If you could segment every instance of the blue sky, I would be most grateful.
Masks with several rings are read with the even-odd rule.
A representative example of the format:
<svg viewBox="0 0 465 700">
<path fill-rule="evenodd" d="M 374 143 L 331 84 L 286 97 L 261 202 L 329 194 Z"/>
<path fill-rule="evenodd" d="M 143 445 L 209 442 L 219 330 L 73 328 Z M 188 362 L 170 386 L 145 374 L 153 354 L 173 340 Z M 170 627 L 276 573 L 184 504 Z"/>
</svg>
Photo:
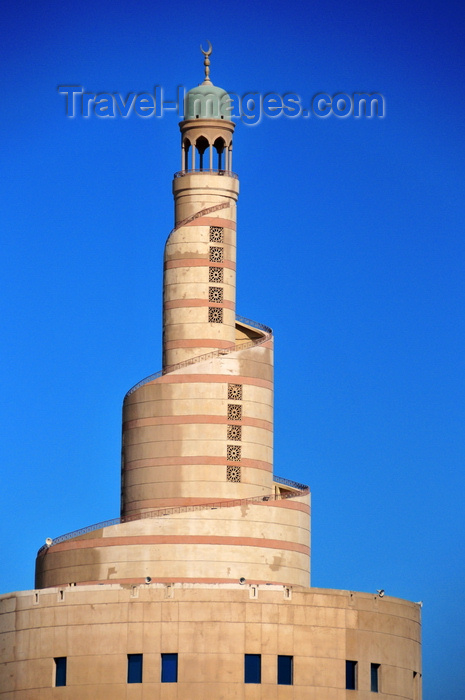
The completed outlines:
<svg viewBox="0 0 465 700">
<path fill-rule="evenodd" d="M 424 700 L 463 700 L 465 607 L 458 592 L 465 578 L 464 538 L 464 237 L 464 8 L 462 2 L 356 2 L 233 4 L 86 1 L 79 4 L 15 2 L 3 14 L 2 199 L 2 323 L 1 401 L 3 495 L 1 592 L 33 588 L 34 554 L 47 538 L 118 515 L 121 402 L 125 392 L 141 378 L 160 369 L 162 255 L 164 241 L 174 221 L 170 178 L 180 168 L 179 133 L 174 112 L 160 118 L 68 119 L 58 85 L 76 84 L 91 92 L 150 92 L 162 84 L 167 99 L 175 97 L 177 84 L 190 88 L 203 80 L 199 42 L 213 41 L 212 80 L 235 94 L 296 92 L 307 106 L 316 93 L 380 92 L 387 102 L 385 119 L 267 117 L 254 127 L 237 123 L 233 164 L 241 179 L 238 219 L 238 313 L 273 327 L 276 335 L 275 473 L 310 485 L 313 495 L 313 586 L 374 591 L 424 602 Z"/>
</svg>

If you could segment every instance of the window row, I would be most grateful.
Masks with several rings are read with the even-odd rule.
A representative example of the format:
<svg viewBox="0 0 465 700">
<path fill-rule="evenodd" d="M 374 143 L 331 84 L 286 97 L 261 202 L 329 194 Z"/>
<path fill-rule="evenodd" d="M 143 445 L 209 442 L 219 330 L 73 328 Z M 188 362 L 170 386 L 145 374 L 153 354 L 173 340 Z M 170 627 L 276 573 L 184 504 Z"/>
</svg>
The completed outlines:
<svg viewBox="0 0 465 700">
<path fill-rule="evenodd" d="M 161 683 L 176 683 L 178 679 L 178 653 L 161 653 Z M 244 654 L 244 683 L 261 683 L 261 654 Z M 143 683 L 143 653 L 127 654 L 127 684 Z M 277 685 L 293 685 L 293 656 L 278 655 L 277 660 Z M 62 687 L 67 685 L 67 657 L 54 657 L 55 669 L 55 687 Z"/>
<path fill-rule="evenodd" d="M 261 654 L 244 654 L 244 683 L 251 684 L 261 684 L 262 664 Z M 294 657 L 289 655 L 277 655 L 276 678 L 278 685 L 293 685 L 294 679 Z M 161 683 L 176 683 L 178 679 L 178 653 L 161 653 L 161 673 L 160 677 Z M 143 653 L 127 654 L 127 684 L 143 683 Z M 54 657 L 55 668 L 54 683 L 55 687 L 62 687 L 67 685 L 67 657 Z M 346 690 L 358 690 L 358 661 L 346 660 Z M 370 691 L 376 693 L 380 692 L 380 664 L 370 663 Z M 413 676 L 414 682 L 419 680 L 420 674 L 414 671 Z"/>
<path fill-rule="evenodd" d="M 161 683 L 177 682 L 178 678 L 178 653 L 163 653 L 161 656 Z M 143 653 L 127 654 L 127 683 L 131 684 L 136 683 L 142 683 L 143 677 Z M 54 657 L 55 673 L 54 683 L 55 687 L 62 687 L 67 685 L 67 657 Z"/>
<path fill-rule="evenodd" d="M 261 683 L 261 654 L 245 654 L 244 659 L 244 683 Z M 277 660 L 277 685 L 293 685 L 293 656 L 283 655 L 278 655 Z"/>
<path fill-rule="evenodd" d="M 161 653 L 161 683 L 175 683 L 178 679 L 178 653 Z M 143 677 L 143 654 L 128 654 L 127 683 L 142 683 Z"/>
<path fill-rule="evenodd" d="M 223 227 L 214 226 L 210 226 L 209 233 L 210 242 L 222 243 L 224 240 L 224 231 Z M 211 323 L 223 323 L 223 310 L 216 307 L 209 307 L 208 312 L 208 321 Z M 209 301 L 215 303 L 223 303 L 223 289 L 219 287 L 209 287 Z M 223 262 L 223 247 L 210 246 L 209 253 L 209 258 L 210 262 Z M 223 269 L 216 267 L 209 267 L 209 282 L 223 282 Z"/>
<path fill-rule="evenodd" d="M 229 464 L 226 469 L 226 475 L 227 481 L 237 483 L 241 482 L 241 467 L 235 463 L 235 465 Z M 238 421 L 242 421 L 242 404 L 228 404 L 227 409 L 227 414 L 228 420 Z M 242 401 L 243 397 L 242 388 L 242 384 L 228 384 L 228 400 Z M 236 445 L 227 445 L 227 452 L 226 456 L 228 462 L 241 462 L 241 447 Z M 233 441 L 242 441 L 242 426 L 228 424 L 227 429 L 227 439 Z"/>
<path fill-rule="evenodd" d="M 346 689 L 351 690 L 358 690 L 358 661 L 346 660 Z M 370 663 L 370 688 L 371 692 L 379 693 L 380 675 L 380 664 L 374 663 Z"/>
</svg>

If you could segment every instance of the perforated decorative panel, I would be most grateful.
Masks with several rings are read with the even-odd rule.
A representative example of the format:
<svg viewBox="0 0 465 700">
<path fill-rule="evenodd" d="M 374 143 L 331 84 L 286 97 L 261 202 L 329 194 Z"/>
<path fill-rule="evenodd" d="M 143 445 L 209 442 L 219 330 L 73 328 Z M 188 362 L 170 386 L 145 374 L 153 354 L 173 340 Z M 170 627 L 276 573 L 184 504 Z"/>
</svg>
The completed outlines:
<svg viewBox="0 0 465 700">
<path fill-rule="evenodd" d="M 227 459 L 228 461 L 237 462 L 241 460 L 241 446 L 229 445 L 227 447 Z"/>
<path fill-rule="evenodd" d="M 242 385 L 238 384 L 228 384 L 228 397 L 229 399 L 238 400 L 242 400 Z"/>
<path fill-rule="evenodd" d="M 242 420 L 242 406 L 237 404 L 228 404 L 228 420 L 233 420 L 238 421 Z"/>
<path fill-rule="evenodd" d="M 242 426 L 232 425 L 228 425 L 227 428 L 227 439 L 230 440 L 239 441 L 241 440 L 241 436 Z"/>
<path fill-rule="evenodd" d="M 237 465 L 228 465 L 226 468 L 226 477 L 228 481 L 237 483 L 241 481 L 241 467 Z"/>
<path fill-rule="evenodd" d="M 210 246 L 209 256 L 209 260 L 212 262 L 223 262 L 223 249 L 222 247 L 214 246 Z"/>
<path fill-rule="evenodd" d="M 213 307 L 209 307 L 208 310 L 208 321 L 211 323 L 222 323 L 223 321 L 223 309 L 221 308 Z"/>
<path fill-rule="evenodd" d="M 209 267 L 209 282 L 219 283 L 223 283 L 223 268 L 215 267 Z"/>
<path fill-rule="evenodd" d="M 224 238 L 224 231 L 223 227 L 210 226 L 210 241 L 213 242 L 223 242 Z"/>
<path fill-rule="evenodd" d="M 209 287 L 209 301 L 211 302 L 218 303 L 222 303 L 223 301 L 223 288 L 217 287 Z"/>
</svg>

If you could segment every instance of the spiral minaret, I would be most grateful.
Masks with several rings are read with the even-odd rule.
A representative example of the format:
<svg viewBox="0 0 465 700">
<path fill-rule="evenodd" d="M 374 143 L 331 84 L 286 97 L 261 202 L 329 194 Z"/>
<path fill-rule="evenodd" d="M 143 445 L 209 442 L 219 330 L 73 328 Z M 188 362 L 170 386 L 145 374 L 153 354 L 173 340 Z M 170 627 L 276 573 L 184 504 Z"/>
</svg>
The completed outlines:
<svg viewBox="0 0 465 700">
<path fill-rule="evenodd" d="M 175 222 L 165 244 L 163 298 L 163 369 L 132 387 L 123 402 L 121 517 L 116 522 L 62 539 L 40 553 L 37 568 L 37 586 L 107 581 L 137 583 L 144 580 L 225 582 L 245 579 L 250 582 L 309 585 L 309 488 L 273 475 L 273 340 L 271 328 L 236 315 L 236 207 L 240 183 L 232 168 L 234 123 L 229 118 L 228 93 L 210 83 L 208 52 L 204 52 L 206 69 L 203 83 L 186 94 L 184 119 L 181 123 L 181 170 L 174 175 Z"/>
<path fill-rule="evenodd" d="M 273 474 L 273 338 L 271 329 L 236 314 L 236 206 L 240 184 L 232 169 L 234 123 L 229 119 L 227 92 L 213 85 L 209 76 L 211 47 L 205 54 L 205 80 L 187 95 L 181 130 L 181 169 L 174 178 L 175 221 L 165 245 L 163 297 L 163 367 L 127 391 L 123 404 L 121 516 L 47 541 L 36 557 L 36 590 L 0 595 L 0 700 L 151 698 L 263 700 L 365 700 L 380 692 L 384 700 L 421 700 L 421 605 L 384 595 L 384 591 L 366 593 L 309 587 L 309 488 Z"/>
</svg>

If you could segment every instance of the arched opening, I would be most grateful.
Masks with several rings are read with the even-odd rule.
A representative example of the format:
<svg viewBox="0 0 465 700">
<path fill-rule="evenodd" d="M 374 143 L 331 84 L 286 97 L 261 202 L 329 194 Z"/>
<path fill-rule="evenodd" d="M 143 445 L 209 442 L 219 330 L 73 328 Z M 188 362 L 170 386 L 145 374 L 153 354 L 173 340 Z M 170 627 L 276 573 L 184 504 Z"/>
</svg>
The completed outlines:
<svg viewBox="0 0 465 700">
<path fill-rule="evenodd" d="M 209 129 L 201 130 L 196 128 L 190 133 L 184 134 L 181 143 L 181 171 L 185 173 L 188 172 L 216 172 L 221 175 L 226 174 L 232 171 L 232 140 L 229 135 L 225 135 L 218 129 Z"/>
<path fill-rule="evenodd" d="M 227 165 L 225 162 L 225 142 L 223 138 L 219 137 L 215 141 L 213 145 L 216 150 L 217 154 L 217 170 L 222 171 L 227 169 Z"/>
<path fill-rule="evenodd" d="M 211 169 L 210 156 L 210 145 L 208 141 L 204 136 L 200 136 L 196 142 L 196 148 L 199 154 L 199 171 L 207 170 Z"/>
</svg>

